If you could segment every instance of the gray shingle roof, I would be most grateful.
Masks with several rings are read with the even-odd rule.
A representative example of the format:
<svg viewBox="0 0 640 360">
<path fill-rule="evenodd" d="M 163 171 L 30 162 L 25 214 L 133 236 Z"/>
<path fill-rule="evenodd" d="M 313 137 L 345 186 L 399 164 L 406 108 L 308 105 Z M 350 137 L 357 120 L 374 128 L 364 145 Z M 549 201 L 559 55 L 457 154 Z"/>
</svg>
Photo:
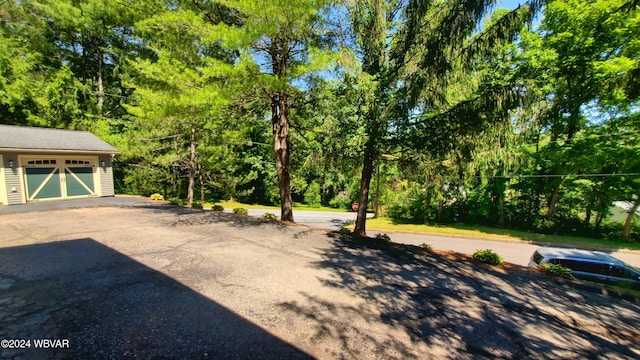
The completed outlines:
<svg viewBox="0 0 640 360">
<path fill-rule="evenodd" d="M 27 127 L 7 125 L 0 125 L 0 149 L 20 149 L 65 150 L 88 151 L 115 153 L 119 152 L 115 148 L 108 144 L 89 132 L 32 127 Z"/>
</svg>

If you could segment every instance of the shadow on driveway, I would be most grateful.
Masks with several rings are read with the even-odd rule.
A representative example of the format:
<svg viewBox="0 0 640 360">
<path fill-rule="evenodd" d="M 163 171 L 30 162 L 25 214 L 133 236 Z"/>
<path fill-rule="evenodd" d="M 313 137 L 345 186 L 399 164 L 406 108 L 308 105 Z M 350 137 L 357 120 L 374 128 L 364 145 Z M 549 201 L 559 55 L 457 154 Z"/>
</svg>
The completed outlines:
<svg viewBox="0 0 640 360">
<path fill-rule="evenodd" d="M 173 279 L 89 238 L 83 238 L 49 243 L 0 249 L 0 339 L 32 339 L 31 349 L 1 349 L 0 358 L 52 359 L 73 358 L 91 359 L 102 358 L 253 358 L 311 358 L 308 354 L 274 336 L 223 306 L 203 296 Z M 69 349 L 34 349 L 33 339 L 69 339 Z"/>
<path fill-rule="evenodd" d="M 304 303 L 288 302 L 281 304 L 282 308 L 311 320 L 316 339 L 331 335 L 342 340 L 342 355 L 351 358 L 359 358 L 363 344 L 375 344 L 375 351 L 382 358 L 505 358 L 521 359 L 534 358 L 637 358 L 637 354 L 630 350 L 629 346 L 637 348 L 640 333 L 636 326 L 640 321 L 640 306 L 591 293 L 576 291 L 558 280 L 523 271 L 512 271 L 476 264 L 459 254 L 443 255 L 422 253 L 414 247 L 384 245 L 374 241 L 363 243 L 344 238 L 337 240 L 331 250 L 322 254 L 323 260 L 314 265 L 319 268 L 332 270 L 338 277 L 323 281 L 326 286 L 347 291 L 368 300 L 368 304 L 359 307 L 343 306 L 306 294 L 307 299 Z M 405 347 L 392 336 L 363 333 L 361 324 L 373 323 L 380 321 L 396 329 L 405 329 L 414 344 L 424 343 L 430 353 L 417 353 L 415 348 Z"/>
</svg>

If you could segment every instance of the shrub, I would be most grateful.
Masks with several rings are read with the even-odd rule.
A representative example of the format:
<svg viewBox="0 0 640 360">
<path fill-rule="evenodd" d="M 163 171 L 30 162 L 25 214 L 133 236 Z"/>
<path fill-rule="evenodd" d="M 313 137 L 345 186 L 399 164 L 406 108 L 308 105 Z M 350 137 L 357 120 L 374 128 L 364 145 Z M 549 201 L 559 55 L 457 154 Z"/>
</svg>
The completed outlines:
<svg viewBox="0 0 640 360">
<path fill-rule="evenodd" d="M 338 208 L 351 209 L 351 205 L 352 203 L 357 201 L 347 191 L 344 191 L 340 192 L 328 202 L 331 207 Z"/>
<path fill-rule="evenodd" d="M 220 205 L 216 204 L 217 205 L 213 205 L 212 208 L 213 211 L 224 211 L 224 207 Z"/>
<path fill-rule="evenodd" d="M 386 234 L 384 234 L 378 233 L 375 238 L 378 240 L 383 240 L 381 241 L 389 242 L 391 241 L 390 237 Z"/>
<path fill-rule="evenodd" d="M 313 208 L 319 208 L 321 205 L 320 185 L 316 182 L 312 182 L 307 188 L 304 194 L 304 199 L 306 204 Z"/>
<path fill-rule="evenodd" d="M 489 249 L 485 249 L 487 250 L 478 250 L 473 254 L 473 258 L 478 261 L 489 264 L 494 265 L 498 265 L 502 266 L 504 263 L 504 261 L 500 256 Z"/>
<path fill-rule="evenodd" d="M 124 178 L 124 185 L 119 180 L 115 180 L 117 185 L 119 183 L 125 193 L 149 196 L 155 193 L 162 188 L 161 184 L 168 180 L 166 172 L 155 166 L 151 165 L 143 165 L 139 167 L 124 167 L 124 173 L 121 173 Z"/>
<path fill-rule="evenodd" d="M 248 215 L 248 213 L 247 209 L 243 208 L 234 208 L 233 211 L 234 214 L 247 215 Z"/>
<path fill-rule="evenodd" d="M 409 198 L 405 196 L 401 196 L 395 199 L 395 200 L 389 207 L 389 216 L 394 220 L 401 223 L 414 223 L 416 224 L 423 223 L 428 216 L 429 210 L 424 207 L 424 195 L 418 194 L 420 195 L 415 195 L 415 198 Z"/>
<path fill-rule="evenodd" d="M 423 243 L 419 246 L 429 252 L 433 250 L 432 246 L 426 243 Z"/>
<path fill-rule="evenodd" d="M 351 230 L 343 226 L 344 227 L 341 227 L 338 231 L 339 234 L 344 235 L 349 235 L 351 232 Z"/>
<path fill-rule="evenodd" d="M 267 220 L 277 220 L 277 216 L 275 214 L 271 213 L 264 213 L 262 217 Z"/>
<path fill-rule="evenodd" d="M 151 201 L 152 200 L 164 200 L 164 199 L 163 195 L 162 195 L 158 193 L 155 193 L 150 196 Z"/>
<path fill-rule="evenodd" d="M 541 267 L 545 273 L 549 274 L 554 276 L 567 278 L 569 279 L 573 279 L 574 277 L 572 274 L 572 270 L 561 265 L 557 264 L 546 263 L 542 265 L 541 266 Z"/>
</svg>

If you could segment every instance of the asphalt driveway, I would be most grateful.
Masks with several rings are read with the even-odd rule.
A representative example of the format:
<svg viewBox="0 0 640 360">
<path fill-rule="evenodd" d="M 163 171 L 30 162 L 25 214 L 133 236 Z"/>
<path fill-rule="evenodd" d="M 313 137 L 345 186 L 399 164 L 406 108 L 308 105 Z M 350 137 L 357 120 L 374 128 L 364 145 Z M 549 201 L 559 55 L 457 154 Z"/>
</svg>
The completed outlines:
<svg viewBox="0 0 640 360">
<path fill-rule="evenodd" d="M 0 214 L 0 340 L 3 340 L 0 358 L 120 358 L 437 358 L 637 358 L 640 354 L 640 304 L 580 289 L 574 284 L 542 276 L 536 272 L 485 267 L 455 254 L 423 254 L 415 248 L 355 242 L 304 226 L 289 226 L 226 213 L 194 211 L 145 202 L 127 205 Z M 42 339 L 60 340 L 47 343 L 55 345 L 44 349 Z"/>
</svg>

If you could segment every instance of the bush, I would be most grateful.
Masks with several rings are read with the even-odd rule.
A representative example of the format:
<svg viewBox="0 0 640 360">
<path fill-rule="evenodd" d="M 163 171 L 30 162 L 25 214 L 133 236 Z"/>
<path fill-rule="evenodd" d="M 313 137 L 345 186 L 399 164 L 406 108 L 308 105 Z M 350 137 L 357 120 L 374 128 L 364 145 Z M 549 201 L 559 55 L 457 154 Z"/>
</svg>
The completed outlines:
<svg viewBox="0 0 640 360">
<path fill-rule="evenodd" d="M 426 218 L 429 216 L 429 209 L 424 208 L 424 195 L 418 194 L 413 198 L 409 198 L 405 196 L 401 196 L 395 199 L 394 203 L 389 206 L 389 216 L 394 220 L 401 223 L 412 223 L 417 224 L 424 223 Z"/>
<path fill-rule="evenodd" d="M 167 176 L 168 174 L 162 167 L 158 167 L 151 165 L 144 165 L 139 167 L 125 167 L 123 175 L 124 177 L 123 192 L 131 194 L 135 194 L 145 196 L 150 196 L 163 188 L 163 184 L 168 180 Z"/>
<path fill-rule="evenodd" d="M 164 199 L 163 195 L 162 195 L 158 193 L 155 193 L 150 196 L 151 201 L 152 200 L 164 200 Z"/>
<path fill-rule="evenodd" d="M 234 208 L 233 211 L 234 214 L 247 215 L 248 215 L 248 213 L 247 209 L 243 208 Z"/>
<path fill-rule="evenodd" d="M 342 235 L 349 235 L 351 232 L 351 230 L 343 226 L 339 229 L 338 233 Z"/>
<path fill-rule="evenodd" d="M 224 207 L 220 205 L 216 204 L 217 205 L 213 205 L 212 208 L 213 211 L 220 211 L 218 212 L 224 211 Z"/>
<path fill-rule="evenodd" d="M 549 274 L 554 276 L 567 278 L 569 279 L 573 279 L 574 277 L 572 274 L 572 270 L 561 265 L 557 264 L 546 263 L 541 266 L 541 267 L 545 273 Z"/>
<path fill-rule="evenodd" d="M 304 194 L 304 199 L 306 204 L 313 208 L 319 208 L 321 205 L 321 198 L 320 191 L 321 189 L 319 184 L 313 181 L 307 188 Z"/>
<path fill-rule="evenodd" d="M 429 252 L 433 250 L 432 246 L 426 243 L 423 243 L 419 246 Z"/>
<path fill-rule="evenodd" d="M 389 242 L 391 241 L 390 237 L 386 234 L 384 234 L 378 233 L 375 238 L 378 240 L 381 240 L 385 242 Z"/>
<path fill-rule="evenodd" d="M 351 209 L 351 205 L 353 202 L 357 202 L 347 191 L 343 191 L 339 193 L 328 202 L 331 207 L 338 208 Z"/>
<path fill-rule="evenodd" d="M 473 258 L 478 261 L 489 264 L 494 265 L 498 265 L 502 266 L 504 263 L 504 261 L 500 256 L 489 249 L 485 249 L 487 250 L 478 250 L 473 254 Z"/>
<path fill-rule="evenodd" d="M 267 220 L 277 220 L 277 216 L 275 214 L 271 213 L 264 213 L 262 217 Z"/>
</svg>

